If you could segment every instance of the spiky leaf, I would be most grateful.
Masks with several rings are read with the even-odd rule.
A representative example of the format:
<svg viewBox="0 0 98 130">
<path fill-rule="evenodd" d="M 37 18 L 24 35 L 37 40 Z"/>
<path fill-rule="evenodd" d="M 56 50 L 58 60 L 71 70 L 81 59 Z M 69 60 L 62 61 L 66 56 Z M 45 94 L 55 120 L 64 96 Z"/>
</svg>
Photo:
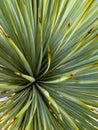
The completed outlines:
<svg viewBox="0 0 98 130">
<path fill-rule="evenodd" d="M 98 130 L 98 20 L 97 11 L 98 1 L 96 0 L 0 0 L 0 92 L 0 129 L 11 130 Z"/>
</svg>

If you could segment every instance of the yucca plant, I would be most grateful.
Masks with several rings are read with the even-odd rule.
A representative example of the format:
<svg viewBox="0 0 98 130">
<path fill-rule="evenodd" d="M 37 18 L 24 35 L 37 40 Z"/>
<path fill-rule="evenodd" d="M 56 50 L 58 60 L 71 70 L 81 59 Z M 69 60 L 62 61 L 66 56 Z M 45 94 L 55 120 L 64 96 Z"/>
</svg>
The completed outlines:
<svg viewBox="0 0 98 130">
<path fill-rule="evenodd" d="M 0 99 L 0 130 L 68 130 L 98 130 L 98 71 L 98 25 L 97 15 L 98 11 L 97 8 L 98 4 L 98 0 L 0 0 L 0 92 L 1 90 Z"/>
</svg>

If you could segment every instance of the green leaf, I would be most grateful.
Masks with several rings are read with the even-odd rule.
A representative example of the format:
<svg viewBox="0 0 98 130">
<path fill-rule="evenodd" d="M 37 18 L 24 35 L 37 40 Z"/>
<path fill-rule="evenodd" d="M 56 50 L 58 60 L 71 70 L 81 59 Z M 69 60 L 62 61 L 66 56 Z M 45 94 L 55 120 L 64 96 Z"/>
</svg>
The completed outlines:
<svg viewBox="0 0 98 130">
<path fill-rule="evenodd" d="M 0 129 L 9 130 L 77 130 L 98 130 L 98 19 L 97 13 L 98 1 L 96 0 L 1 0 L 0 3 Z"/>
</svg>

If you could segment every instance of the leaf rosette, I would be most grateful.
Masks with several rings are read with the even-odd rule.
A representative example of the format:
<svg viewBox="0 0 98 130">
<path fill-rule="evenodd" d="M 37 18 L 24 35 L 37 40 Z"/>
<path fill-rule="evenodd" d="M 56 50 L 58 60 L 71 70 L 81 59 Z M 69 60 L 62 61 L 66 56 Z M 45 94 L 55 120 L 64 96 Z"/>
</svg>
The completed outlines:
<svg viewBox="0 0 98 130">
<path fill-rule="evenodd" d="M 11 130 L 15 129 L 16 130 L 98 130 L 98 21 L 97 10 L 98 0 L 0 0 L 0 92 L 0 129 Z"/>
</svg>

